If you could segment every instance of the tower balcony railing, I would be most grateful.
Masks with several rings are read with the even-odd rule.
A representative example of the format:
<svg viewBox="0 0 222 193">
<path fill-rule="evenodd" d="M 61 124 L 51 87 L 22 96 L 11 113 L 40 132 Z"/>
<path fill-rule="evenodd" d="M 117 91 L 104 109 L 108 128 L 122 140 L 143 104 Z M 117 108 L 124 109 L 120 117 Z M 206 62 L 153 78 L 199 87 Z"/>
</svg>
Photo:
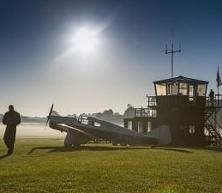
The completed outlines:
<svg viewBox="0 0 222 193">
<path fill-rule="evenodd" d="M 135 112 L 135 117 L 143 117 L 152 118 L 156 117 L 156 111 L 149 108 L 144 108 L 140 107 L 142 108 L 134 108 Z"/>
<path fill-rule="evenodd" d="M 177 95 L 165 95 L 166 99 L 164 101 L 170 104 L 172 104 L 172 99 L 174 103 L 178 105 L 181 104 L 182 101 L 185 102 L 187 100 L 188 100 L 188 103 L 182 103 L 184 104 L 182 105 L 186 104 L 190 106 L 196 105 L 198 101 L 196 96 Z M 204 98 L 205 97 L 206 105 L 205 103 L 205 107 L 222 108 L 222 94 L 217 94 L 212 98 L 203 96 L 198 96 L 202 98 Z M 148 108 L 155 109 L 156 109 L 157 105 L 157 97 L 155 96 L 148 96 L 147 94 L 147 103 Z M 175 96 L 183 96 L 184 99 L 182 100 L 180 98 L 176 97 Z M 201 101 L 203 101 L 205 100 L 201 99 Z M 171 96 L 174 96 L 173 99 Z M 185 98 L 187 97 L 187 99 Z"/>
<path fill-rule="evenodd" d="M 206 98 L 206 107 L 207 107 L 222 108 L 222 94 L 217 94 L 213 97 L 215 98 L 207 97 Z"/>
<path fill-rule="evenodd" d="M 152 108 L 157 106 L 156 97 L 157 96 L 148 96 L 147 94 L 147 97 L 148 107 Z"/>
</svg>

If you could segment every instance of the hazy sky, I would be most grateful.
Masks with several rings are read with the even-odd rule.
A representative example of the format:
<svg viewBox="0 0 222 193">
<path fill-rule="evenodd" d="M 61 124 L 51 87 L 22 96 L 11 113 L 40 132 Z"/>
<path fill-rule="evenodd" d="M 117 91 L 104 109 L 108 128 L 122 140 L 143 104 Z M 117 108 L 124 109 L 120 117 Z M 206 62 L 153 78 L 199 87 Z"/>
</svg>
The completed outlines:
<svg viewBox="0 0 222 193">
<path fill-rule="evenodd" d="M 174 38 L 175 46 L 181 41 L 183 53 L 175 55 L 175 75 L 181 75 L 210 81 L 209 87 L 215 88 L 216 69 L 218 64 L 222 64 L 222 1 L 186 0 L 116 0 L 75 0 L 71 1 L 61 0 L 48 0 L 7 1 L 1 0 L 0 5 L 0 93 L 0 112 L 6 111 L 8 104 L 14 104 L 17 110 L 26 115 L 39 115 L 44 116 L 48 113 L 51 103 L 55 103 L 55 108 L 63 114 L 87 112 L 97 112 L 111 107 L 114 111 L 123 112 L 129 103 L 137 106 L 146 105 L 145 94 L 154 94 L 152 81 L 170 77 L 170 56 L 163 53 L 164 45 Z M 86 28 L 96 32 L 97 43 L 91 52 L 83 53 L 77 50 L 73 51 L 75 44 L 74 38 L 77 31 L 82 28 Z"/>
</svg>

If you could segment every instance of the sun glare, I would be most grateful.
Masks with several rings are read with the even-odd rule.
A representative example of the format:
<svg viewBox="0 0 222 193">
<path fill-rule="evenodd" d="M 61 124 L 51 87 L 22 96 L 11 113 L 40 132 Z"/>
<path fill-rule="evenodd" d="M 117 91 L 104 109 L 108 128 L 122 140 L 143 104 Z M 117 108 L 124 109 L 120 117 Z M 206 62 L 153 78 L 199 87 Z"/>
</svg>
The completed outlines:
<svg viewBox="0 0 222 193">
<path fill-rule="evenodd" d="M 82 28 L 78 29 L 74 35 L 73 39 L 72 43 L 73 42 L 75 50 L 80 52 L 83 53 L 90 53 L 95 51 L 98 43 L 98 36 L 97 38 L 98 33 L 92 29 L 88 27 L 80 27 Z"/>
</svg>

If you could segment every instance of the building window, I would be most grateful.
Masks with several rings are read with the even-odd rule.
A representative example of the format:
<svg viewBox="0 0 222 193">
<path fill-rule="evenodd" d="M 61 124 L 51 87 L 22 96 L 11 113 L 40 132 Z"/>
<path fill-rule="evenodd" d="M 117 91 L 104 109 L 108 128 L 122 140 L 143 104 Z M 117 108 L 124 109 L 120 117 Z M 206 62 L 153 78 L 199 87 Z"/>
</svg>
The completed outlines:
<svg viewBox="0 0 222 193">
<path fill-rule="evenodd" d="M 168 84 L 167 87 L 167 94 L 170 95 L 178 95 L 178 85 L 180 85 L 176 82 L 174 83 Z"/>
<path fill-rule="evenodd" d="M 180 83 L 179 86 L 179 94 L 183 95 L 187 95 L 188 93 L 188 84 L 186 83 Z"/>
<path fill-rule="evenodd" d="M 189 132 L 190 134 L 194 134 L 195 132 L 195 126 L 194 125 L 190 125 L 189 128 Z"/>
<path fill-rule="evenodd" d="M 162 84 L 156 84 L 156 92 L 157 96 L 166 95 L 166 84 L 164 83 Z"/>
<path fill-rule="evenodd" d="M 128 129 L 131 130 L 132 130 L 132 121 L 128 121 Z"/>
<path fill-rule="evenodd" d="M 197 95 L 200 96 L 205 96 L 206 94 L 206 84 L 199 84 L 197 88 Z"/>
</svg>

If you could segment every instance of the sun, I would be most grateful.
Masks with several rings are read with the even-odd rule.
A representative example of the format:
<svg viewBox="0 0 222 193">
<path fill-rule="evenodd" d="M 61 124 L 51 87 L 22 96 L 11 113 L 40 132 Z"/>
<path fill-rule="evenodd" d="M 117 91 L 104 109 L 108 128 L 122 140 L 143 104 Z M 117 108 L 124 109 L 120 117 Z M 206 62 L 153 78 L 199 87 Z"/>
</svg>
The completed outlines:
<svg viewBox="0 0 222 193">
<path fill-rule="evenodd" d="M 72 42 L 75 50 L 85 54 L 88 53 L 90 53 L 96 51 L 97 46 L 99 41 L 98 38 L 98 32 L 89 27 L 82 27 L 78 29 L 74 34 Z"/>
<path fill-rule="evenodd" d="M 67 37 L 66 35 L 65 42 L 66 48 L 63 52 L 63 53 L 56 57 L 55 60 L 57 62 L 74 56 L 77 58 L 81 58 L 85 59 L 89 57 L 88 56 L 92 57 L 97 58 L 102 55 L 103 51 L 100 47 L 104 46 L 105 39 L 103 35 L 103 33 L 107 25 L 103 24 L 99 25 L 86 25 L 71 27 L 70 31 L 69 31 Z"/>
</svg>

